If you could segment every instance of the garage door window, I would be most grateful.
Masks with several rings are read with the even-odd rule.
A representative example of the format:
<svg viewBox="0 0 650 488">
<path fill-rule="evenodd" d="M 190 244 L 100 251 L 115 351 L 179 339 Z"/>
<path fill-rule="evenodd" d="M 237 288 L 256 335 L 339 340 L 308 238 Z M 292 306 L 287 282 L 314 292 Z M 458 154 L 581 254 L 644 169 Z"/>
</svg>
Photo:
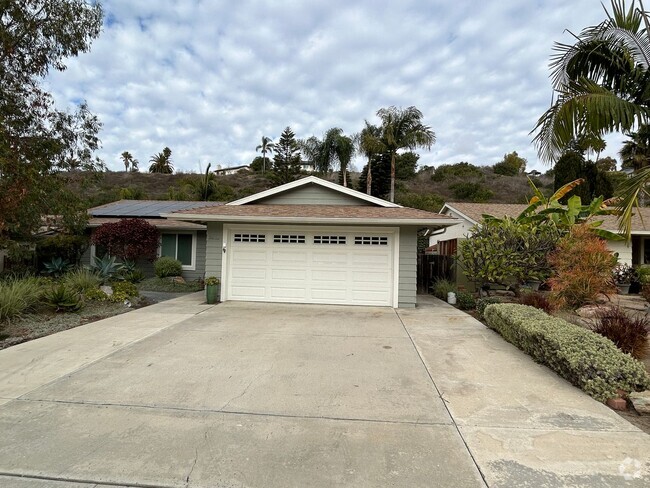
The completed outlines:
<svg viewBox="0 0 650 488">
<path fill-rule="evenodd" d="M 346 236 L 340 236 L 322 235 L 314 236 L 314 244 L 346 244 Z"/>
<path fill-rule="evenodd" d="M 295 244 L 293 243 L 301 244 L 305 244 L 305 235 L 293 235 L 281 234 L 283 235 L 275 234 L 274 237 L 274 243 L 288 243 Z"/>
<path fill-rule="evenodd" d="M 373 245 L 388 246 L 388 238 L 381 236 L 355 236 L 355 245 Z"/>
<path fill-rule="evenodd" d="M 166 256 L 171 257 L 180 261 L 184 268 L 189 268 L 193 267 L 193 234 L 163 234 L 161 242 L 161 256 Z"/>
<path fill-rule="evenodd" d="M 234 242 L 238 242 L 259 243 L 265 243 L 265 234 L 243 234 L 235 233 L 234 236 Z"/>
</svg>

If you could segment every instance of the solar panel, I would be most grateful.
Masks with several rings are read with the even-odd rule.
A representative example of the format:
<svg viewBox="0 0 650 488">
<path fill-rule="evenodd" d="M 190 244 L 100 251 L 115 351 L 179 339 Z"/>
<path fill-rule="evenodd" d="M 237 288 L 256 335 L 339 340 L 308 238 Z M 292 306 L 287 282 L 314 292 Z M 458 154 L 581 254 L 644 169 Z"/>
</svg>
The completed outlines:
<svg viewBox="0 0 650 488">
<path fill-rule="evenodd" d="M 202 207 L 223 205 L 223 202 L 191 201 L 164 201 L 142 200 L 122 200 L 99 207 L 93 208 L 89 210 L 90 215 L 97 217 L 141 217 L 145 218 L 158 217 L 163 213 L 170 213 L 176 211 Z"/>
</svg>

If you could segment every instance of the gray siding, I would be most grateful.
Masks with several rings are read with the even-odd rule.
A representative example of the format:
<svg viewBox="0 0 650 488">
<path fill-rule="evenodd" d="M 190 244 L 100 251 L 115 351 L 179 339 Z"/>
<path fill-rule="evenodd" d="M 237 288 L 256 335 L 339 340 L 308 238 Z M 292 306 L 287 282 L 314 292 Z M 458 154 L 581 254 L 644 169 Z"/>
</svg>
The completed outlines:
<svg viewBox="0 0 650 488">
<path fill-rule="evenodd" d="M 206 251 L 205 258 L 205 277 L 214 276 L 221 279 L 222 263 L 223 228 L 223 224 L 216 222 L 207 222 L 207 242 L 205 247 Z"/>
<path fill-rule="evenodd" d="M 324 205 L 357 205 L 369 206 L 373 204 L 349 195 L 339 193 L 333 190 L 316 185 L 311 184 L 288 191 L 259 200 L 253 203 L 260 204 L 309 205 L 313 205 L 317 204 Z"/>
<path fill-rule="evenodd" d="M 398 308 L 414 308 L 416 305 L 417 281 L 417 227 L 400 227 L 399 250 Z"/>
</svg>

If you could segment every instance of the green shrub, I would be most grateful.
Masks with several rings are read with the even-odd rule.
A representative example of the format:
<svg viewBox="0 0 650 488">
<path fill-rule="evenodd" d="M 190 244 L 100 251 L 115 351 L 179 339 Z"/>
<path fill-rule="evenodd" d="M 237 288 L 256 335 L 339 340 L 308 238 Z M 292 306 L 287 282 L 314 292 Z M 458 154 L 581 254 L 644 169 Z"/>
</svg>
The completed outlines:
<svg viewBox="0 0 650 488">
<path fill-rule="evenodd" d="M 119 292 L 114 292 L 113 294 L 108 296 L 108 300 L 111 302 L 117 303 L 121 303 L 130 298 L 126 293 L 122 291 L 117 291 Z"/>
<path fill-rule="evenodd" d="M 442 300 L 447 301 L 447 296 L 449 292 L 456 292 L 457 289 L 454 283 L 448 280 L 443 279 L 439 279 L 434 282 L 432 289 L 434 296 Z"/>
<path fill-rule="evenodd" d="M 195 292 L 203 290 L 204 288 L 202 281 L 195 281 L 184 283 L 178 283 L 168 279 L 154 277 L 143 280 L 142 282 L 138 284 L 138 290 L 161 292 L 184 293 Z"/>
<path fill-rule="evenodd" d="M 498 332 L 508 341 L 527 353 L 534 359 L 552 369 L 561 376 L 600 402 L 616 396 L 618 389 L 628 392 L 650 389 L 650 379 L 642 363 L 623 353 L 609 340 L 593 332 L 558 318 L 552 317 L 538 309 L 517 304 L 494 304 L 485 308 L 485 316 L 488 326 Z"/>
<path fill-rule="evenodd" d="M 100 258 L 95 255 L 94 261 L 92 266 L 103 284 L 113 279 L 118 278 L 122 270 L 124 265 L 117 261 L 116 257 L 108 255 L 106 255 Z"/>
<path fill-rule="evenodd" d="M 645 266 L 645 265 L 637 268 L 637 274 L 639 283 L 643 286 L 643 285 L 650 284 L 650 266 Z"/>
<path fill-rule="evenodd" d="M 98 275 L 93 271 L 86 268 L 79 268 L 68 272 L 63 278 L 63 283 L 71 289 L 78 293 L 83 294 L 92 289 L 97 289 L 101 281 Z"/>
<path fill-rule="evenodd" d="M 107 294 L 102 290 L 98 288 L 93 288 L 95 289 L 90 289 L 85 292 L 84 295 L 87 300 L 100 301 L 107 301 L 109 298 Z"/>
<path fill-rule="evenodd" d="M 154 262 L 154 268 L 156 276 L 160 278 L 169 277 L 180 276 L 182 272 L 182 263 L 174 258 L 168 257 L 161 257 Z"/>
<path fill-rule="evenodd" d="M 64 259 L 60 257 L 54 257 L 48 262 L 44 263 L 45 271 L 48 274 L 58 278 L 67 272 L 71 267 L 69 261 Z"/>
<path fill-rule="evenodd" d="M 461 162 L 456 164 L 443 164 L 437 167 L 431 177 L 433 181 L 440 182 L 454 178 L 467 180 L 469 178 L 483 178 L 483 172 L 476 166 L 466 162 Z"/>
<path fill-rule="evenodd" d="M 136 269 L 136 270 L 124 273 L 123 272 L 122 276 L 126 282 L 127 281 L 131 283 L 139 283 L 145 279 L 145 275 L 143 271 L 139 269 Z"/>
<path fill-rule="evenodd" d="M 648 351 L 648 332 L 650 329 L 650 321 L 644 316 L 629 317 L 623 310 L 618 307 L 606 307 L 598 316 L 599 321 L 591 327 L 591 330 L 609 339 L 622 351 L 629 354 L 636 359 L 643 359 Z"/>
<path fill-rule="evenodd" d="M 123 294 L 126 298 L 130 298 L 140 296 L 137 288 L 134 284 L 127 281 L 122 282 L 117 282 L 112 284 L 112 289 L 114 294 Z"/>
<path fill-rule="evenodd" d="M 473 294 L 468 292 L 458 292 L 457 297 L 457 305 L 460 310 L 472 310 L 476 308 L 476 300 Z"/>
<path fill-rule="evenodd" d="M 449 187 L 452 191 L 453 195 L 456 199 L 480 203 L 489 201 L 494 195 L 492 191 L 480 183 L 472 182 L 465 182 L 452 183 Z"/>
<path fill-rule="evenodd" d="M 82 308 L 83 302 L 80 295 L 76 292 L 63 284 L 58 284 L 45 291 L 43 296 L 45 303 L 57 312 L 72 312 L 80 310 Z"/>
<path fill-rule="evenodd" d="M 492 304 L 496 304 L 501 303 L 499 299 L 495 297 L 487 297 L 483 298 L 479 298 L 476 302 L 476 308 L 478 315 L 480 319 L 484 319 L 484 313 L 487 306 Z"/>
<path fill-rule="evenodd" d="M 30 311 L 38 304 L 42 294 L 42 287 L 39 280 L 35 278 L 28 277 L 19 279 L 8 279 L 0 282 L 0 322 L 10 320 Z"/>
</svg>

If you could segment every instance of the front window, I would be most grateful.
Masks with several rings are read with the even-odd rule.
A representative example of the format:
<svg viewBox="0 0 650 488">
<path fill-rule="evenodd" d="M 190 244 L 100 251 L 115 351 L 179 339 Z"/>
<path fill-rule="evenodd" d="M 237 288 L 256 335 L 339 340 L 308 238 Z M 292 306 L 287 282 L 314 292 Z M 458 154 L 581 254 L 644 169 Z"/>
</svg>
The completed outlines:
<svg viewBox="0 0 650 488">
<path fill-rule="evenodd" d="M 184 267 L 193 267 L 193 234 L 163 234 L 161 241 L 161 256 L 167 256 L 179 260 Z"/>
</svg>

